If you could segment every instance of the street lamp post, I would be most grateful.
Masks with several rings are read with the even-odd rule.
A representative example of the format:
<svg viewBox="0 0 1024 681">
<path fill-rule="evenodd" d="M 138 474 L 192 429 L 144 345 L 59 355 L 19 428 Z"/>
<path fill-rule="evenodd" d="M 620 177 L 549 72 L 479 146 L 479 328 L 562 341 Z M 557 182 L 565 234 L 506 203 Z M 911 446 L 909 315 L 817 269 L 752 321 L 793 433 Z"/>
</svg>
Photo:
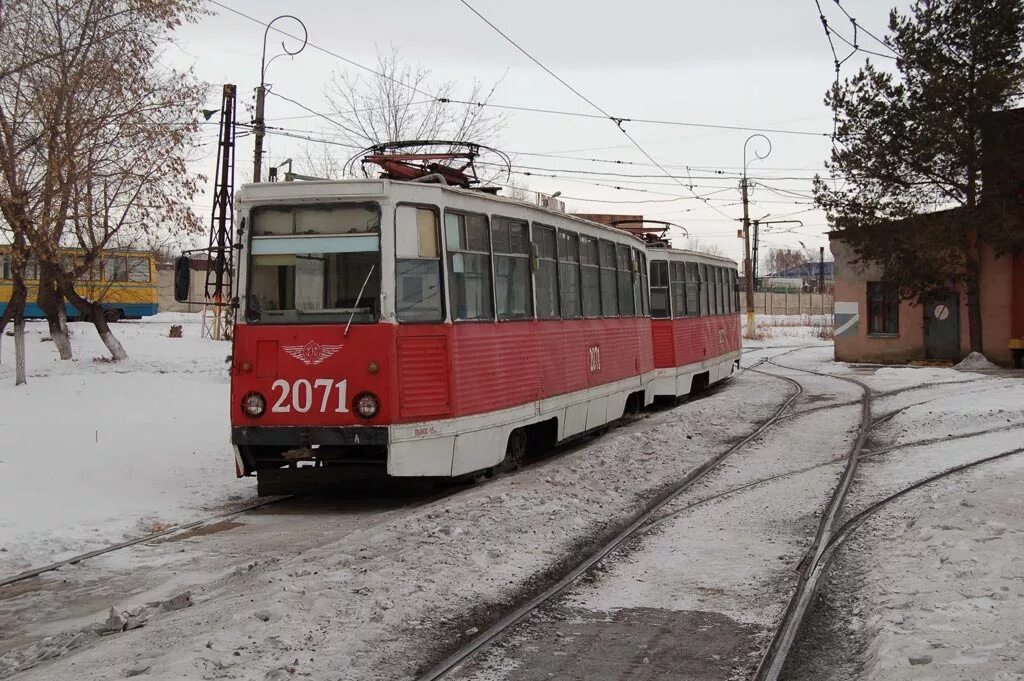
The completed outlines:
<svg viewBox="0 0 1024 681">
<path fill-rule="evenodd" d="M 770 155 L 772 147 L 770 139 L 763 134 L 757 133 L 748 137 L 744 144 L 743 153 L 743 174 L 741 182 L 741 186 L 743 209 L 744 266 L 746 296 L 747 338 L 754 338 L 756 333 L 754 306 L 754 287 L 751 257 L 751 248 L 750 231 L 751 221 L 749 217 L 748 202 L 748 192 L 747 169 L 749 162 L 747 158 L 747 146 L 754 138 L 762 138 L 768 145 L 767 151 L 762 155 L 755 149 L 755 155 L 758 160 L 763 160 Z"/>
<path fill-rule="evenodd" d="M 260 84 L 256 89 L 255 113 L 253 123 L 253 129 L 255 141 L 253 169 L 253 182 L 261 182 L 263 142 L 265 134 L 265 123 L 264 116 L 266 88 L 265 77 L 266 70 L 270 62 L 280 56 L 295 56 L 305 48 L 308 38 L 308 33 L 303 21 L 292 15 L 280 15 L 268 23 L 264 34 L 261 64 Z M 283 40 L 281 44 L 283 54 L 274 55 L 268 63 L 266 59 L 267 38 L 274 23 L 283 19 L 292 19 L 300 25 L 303 32 L 302 42 L 298 49 L 290 51 Z M 293 37 L 288 34 L 284 34 L 289 37 Z"/>
</svg>

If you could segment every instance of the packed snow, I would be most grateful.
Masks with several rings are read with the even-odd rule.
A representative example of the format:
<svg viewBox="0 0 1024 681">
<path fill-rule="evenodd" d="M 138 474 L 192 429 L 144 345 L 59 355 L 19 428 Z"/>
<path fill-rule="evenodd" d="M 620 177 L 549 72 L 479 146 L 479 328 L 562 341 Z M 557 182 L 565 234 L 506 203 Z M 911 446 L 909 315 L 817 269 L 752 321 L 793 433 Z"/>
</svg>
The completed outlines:
<svg viewBox="0 0 1024 681">
<path fill-rule="evenodd" d="M 230 508 L 255 497 L 254 483 L 235 479 L 229 438 L 227 357 L 231 344 L 201 338 L 201 321 L 197 314 L 162 313 L 139 322 L 122 322 L 113 326 L 131 358 L 115 364 L 104 360 L 105 349 L 91 324 L 70 323 L 76 359 L 59 361 L 43 321 L 27 323 L 27 385 L 14 387 L 12 338 L 4 336 L 0 368 L 0 439 L 4 444 L 0 457 L 0 577 L 203 517 L 216 510 Z M 183 326 L 183 338 L 169 338 L 170 324 Z"/>
</svg>

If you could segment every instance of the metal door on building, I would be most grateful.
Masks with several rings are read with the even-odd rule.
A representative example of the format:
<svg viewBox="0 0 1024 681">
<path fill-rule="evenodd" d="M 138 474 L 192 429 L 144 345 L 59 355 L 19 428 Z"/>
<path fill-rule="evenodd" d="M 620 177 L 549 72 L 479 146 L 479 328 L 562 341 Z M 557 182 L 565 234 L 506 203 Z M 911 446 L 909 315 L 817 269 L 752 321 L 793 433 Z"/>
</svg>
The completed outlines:
<svg viewBox="0 0 1024 681">
<path fill-rule="evenodd" d="M 924 306 L 924 331 L 925 353 L 926 358 L 940 360 L 960 360 L 960 324 L 959 313 L 960 307 L 958 294 L 950 294 L 946 296 L 932 298 L 925 301 Z"/>
</svg>

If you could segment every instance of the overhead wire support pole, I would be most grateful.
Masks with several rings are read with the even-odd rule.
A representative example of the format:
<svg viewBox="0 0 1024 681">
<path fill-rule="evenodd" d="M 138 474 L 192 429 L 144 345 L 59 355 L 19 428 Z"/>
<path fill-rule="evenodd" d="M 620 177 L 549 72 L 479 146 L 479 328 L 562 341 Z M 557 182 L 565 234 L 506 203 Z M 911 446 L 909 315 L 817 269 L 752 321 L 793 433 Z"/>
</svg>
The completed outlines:
<svg viewBox="0 0 1024 681">
<path fill-rule="evenodd" d="M 262 178 L 262 166 L 263 144 L 266 130 L 265 121 L 265 100 L 267 92 L 267 86 L 265 80 L 266 69 L 272 61 L 278 57 L 287 55 L 293 57 L 304 49 L 308 41 L 308 32 L 303 22 L 293 15 L 280 15 L 269 22 L 266 26 L 264 34 L 260 74 L 260 82 L 256 90 L 256 96 L 253 129 L 255 141 L 253 165 L 253 182 L 259 183 Z M 282 19 L 291 19 L 295 21 L 302 27 L 303 35 L 302 42 L 298 49 L 294 51 L 289 50 L 283 40 L 281 46 L 284 52 L 271 58 L 269 63 L 266 58 L 267 39 L 272 26 L 276 22 Z"/>
<path fill-rule="evenodd" d="M 747 146 L 752 139 L 763 138 L 769 144 L 766 152 L 763 156 L 755 149 L 755 155 L 758 160 L 763 160 L 770 155 L 772 148 L 771 140 L 763 134 L 758 133 L 748 137 L 744 144 L 743 151 L 743 173 L 741 181 L 741 186 L 743 210 L 744 272 L 746 297 L 746 318 L 747 324 L 746 337 L 751 340 L 756 334 L 754 303 L 754 293 L 753 270 L 751 259 L 751 249 L 748 187 L 747 168 L 749 162 L 747 158 Z"/>
</svg>

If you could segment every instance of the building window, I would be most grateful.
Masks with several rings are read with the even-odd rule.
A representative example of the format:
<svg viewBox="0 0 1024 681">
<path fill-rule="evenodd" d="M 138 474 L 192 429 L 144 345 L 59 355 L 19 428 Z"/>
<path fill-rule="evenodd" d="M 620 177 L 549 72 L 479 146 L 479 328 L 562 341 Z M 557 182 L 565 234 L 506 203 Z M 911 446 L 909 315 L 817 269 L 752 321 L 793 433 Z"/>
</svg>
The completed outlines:
<svg viewBox="0 0 1024 681">
<path fill-rule="evenodd" d="M 444 317 L 442 298 L 440 253 L 438 247 L 438 219 L 436 209 L 403 205 L 396 210 L 396 314 L 399 322 L 440 322 Z"/>
<path fill-rule="evenodd" d="M 585 317 L 601 317 L 600 276 L 598 246 L 598 239 L 580 235 L 580 253 L 582 276 L 583 312 Z"/>
<path fill-rule="evenodd" d="M 482 215 L 445 213 L 445 223 L 450 281 L 450 306 L 454 320 L 494 320 L 491 278 L 490 248 L 487 217 Z"/>
<path fill-rule="evenodd" d="M 562 318 L 577 318 L 582 316 L 582 310 L 580 292 L 579 241 L 577 234 L 563 231 L 559 231 L 558 238 L 559 281 Z"/>
<path fill-rule="evenodd" d="M 495 216 L 492 220 L 492 241 L 494 257 L 496 305 L 498 320 L 529 319 L 533 317 L 528 229 L 526 222 Z"/>
<path fill-rule="evenodd" d="M 557 319 L 559 315 L 559 295 L 556 253 L 557 249 L 556 234 L 553 228 L 543 226 L 533 223 L 533 242 L 537 261 L 535 276 L 537 314 L 538 319 Z"/>
<path fill-rule="evenodd" d="M 607 241 L 601 241 L 599 250 L 601 271 L 600 287 L 602 311 L 605 317 L 613 317 L 619 314 L 617 299 L 616 257 L 615 244 Z"/>
<path fill-rule="evenodd" d="M 895 285 L 882 282 L 869 282 L 867 286 L 868 334 L 879 334 L 894 335 L 899 333 L 899 301 L 898 290 Z"/>
<path fill-rule="evenodd" d="M 651 287 L 650 291 L 651 301 L 651 317 L 664 319 L 671 317 L 670 298 L 669 265 L 668 261 L 651 260 Z"/>
</svg>

